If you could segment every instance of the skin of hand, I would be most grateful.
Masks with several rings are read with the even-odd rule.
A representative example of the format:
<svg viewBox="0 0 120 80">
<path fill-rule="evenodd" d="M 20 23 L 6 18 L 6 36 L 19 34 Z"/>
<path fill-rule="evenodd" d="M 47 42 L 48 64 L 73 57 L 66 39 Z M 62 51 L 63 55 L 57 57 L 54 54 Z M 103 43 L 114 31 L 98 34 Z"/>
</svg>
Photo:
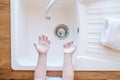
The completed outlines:
<svg viewBox="0 0 120 80">
<path fill-rule="evenodd" d="M 39 54 L 43 54 L 46 55 L 49 49 L 50 43 L 50 39 L 49 41 L 48 36 L 42 35 L 43 36 L 39 36 L 39 40 L 38 43 L 34 42 L 34 46 L 37 51 Z"/>
<path fill-rule="evenodd" d="M 64 53 L 67 54 L 73 54 L 74 53 L 76 49 L 76 45 L 74 44 L 72 40 L 69 41 L 64 44 Z"/>
</svg>

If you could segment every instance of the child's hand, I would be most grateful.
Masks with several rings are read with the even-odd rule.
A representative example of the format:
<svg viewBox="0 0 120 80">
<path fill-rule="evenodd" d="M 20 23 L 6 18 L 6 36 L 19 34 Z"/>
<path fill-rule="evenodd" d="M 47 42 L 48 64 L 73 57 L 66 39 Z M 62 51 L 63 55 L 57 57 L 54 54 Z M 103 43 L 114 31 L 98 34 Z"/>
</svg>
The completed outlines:
<svg viewBox="0 0 120 80">
<path fill-rule="evenodd" d="M 73 54 L 75 52 L 76 48 L 75 43 L 74 45 L 73 41 L 69 41 L 65 43 L 64 46 L 64 53 L 67 54 Z"/>
<path fill-rule="evenodd" d="M 34 47 L 35 47 L 39 54 L 45 54 L 46 55 L 49 49 L 50 43 L 50 41 L 47 36 L 43 35 L 39 37 L 39 42 L 38 43 L 34 43 Z"/>
</svg>

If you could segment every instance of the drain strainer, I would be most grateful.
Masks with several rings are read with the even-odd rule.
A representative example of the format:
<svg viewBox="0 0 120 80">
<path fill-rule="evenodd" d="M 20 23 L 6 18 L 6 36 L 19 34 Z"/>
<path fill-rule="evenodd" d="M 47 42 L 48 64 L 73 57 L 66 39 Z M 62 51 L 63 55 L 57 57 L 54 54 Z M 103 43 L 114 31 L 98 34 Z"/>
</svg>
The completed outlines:
<svg viewBox="0 0 120 80">
<path fill-rule="evenodd" d="M 59 24 L 55 30 L 55 35 L 60 39 L 64 39 L 68 37 L 69 33 L 69 29 L 66 25 L 62 24 Z"/>
</svg>

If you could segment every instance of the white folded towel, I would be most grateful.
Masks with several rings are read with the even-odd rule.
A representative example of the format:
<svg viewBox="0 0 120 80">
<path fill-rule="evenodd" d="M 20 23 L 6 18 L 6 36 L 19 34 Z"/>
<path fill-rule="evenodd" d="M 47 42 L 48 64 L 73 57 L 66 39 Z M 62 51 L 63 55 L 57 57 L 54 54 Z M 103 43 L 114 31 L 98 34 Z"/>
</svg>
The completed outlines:
<svg viewBox="0 0 120 80">
<path fill-rule="evenodd" d="M 113 49 L 118 50 L 120 51 L 120 19 L 107 18 L 101 32 L 101 43 L 105 46 L 109 47 Z"/>
</svg>

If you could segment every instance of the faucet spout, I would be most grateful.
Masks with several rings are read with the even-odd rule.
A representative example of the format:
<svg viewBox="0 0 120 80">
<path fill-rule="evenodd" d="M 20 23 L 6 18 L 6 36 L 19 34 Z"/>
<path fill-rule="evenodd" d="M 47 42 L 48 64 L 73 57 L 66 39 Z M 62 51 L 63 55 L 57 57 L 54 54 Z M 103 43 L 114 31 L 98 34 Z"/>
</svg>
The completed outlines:
<svg viewBox="0 0 120 80">
<path fill-rule="evenodd" d="M 51 19 L 51 17 L 50 13 L 53 6 L 57 0 L 51 0 L 46 9 L 45 16 L 46 19 L 49 20 Z"/>
</svg>

